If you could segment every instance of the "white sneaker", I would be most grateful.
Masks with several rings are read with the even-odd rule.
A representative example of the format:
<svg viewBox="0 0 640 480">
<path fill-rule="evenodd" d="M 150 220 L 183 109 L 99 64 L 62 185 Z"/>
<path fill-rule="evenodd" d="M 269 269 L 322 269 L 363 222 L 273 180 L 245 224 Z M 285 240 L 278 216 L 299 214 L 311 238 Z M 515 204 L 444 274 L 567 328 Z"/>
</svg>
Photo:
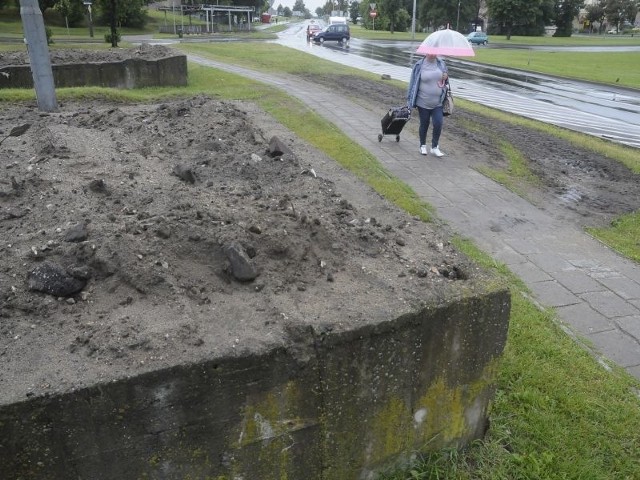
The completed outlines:
<svg viewBox="0 0 640 480">
<path fill-rule="evenodd" d="M 421 145 L 420 148 L 420 153 L 423 155 L 428 155 L 427 145 Z"/>
<path fill-rule="evenodd" d="M 440 151 L 438 146 L 437 146 L 430 149 L 430 153 L 431 153 L 437 157 L 441 157 L 444 156 L 444 153 Z"/>
</svg>

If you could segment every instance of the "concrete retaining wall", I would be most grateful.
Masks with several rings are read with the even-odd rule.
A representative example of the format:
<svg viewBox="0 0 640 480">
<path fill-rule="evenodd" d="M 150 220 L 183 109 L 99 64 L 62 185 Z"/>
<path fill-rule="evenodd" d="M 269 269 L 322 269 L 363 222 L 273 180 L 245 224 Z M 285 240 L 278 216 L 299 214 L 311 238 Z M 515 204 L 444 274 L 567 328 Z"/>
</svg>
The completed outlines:
<svg viewBox="0 0 640 480">
<path fill-rule="evenodd" d="M 251 357 L 213 359 L 204 363 L 176 367 L 59 396 L 39 398 L 0 407 L 0 476 L 3 480 L 80 478 L 100 480 L 151 478 L 280 479 L 340 480 L 376 478 L 374 473 L 407 460 L 414 451 L 453 445 L 462 446 L 484 435 L 499 360 L 506 338 L 511 298 L 505 290 L 493 290 L 444 305 L 429 306 L 420 311 L 377 325 L 343 333 L 315 332 L 300 326 L 290 345 Z"/>
<path fill-rule="evenodd" d="M 87 63 L 52 65 L 55 88 L 87 86 L 95 86 L 126 89 L 161 86 L 187 86 L 187 58 L 184 54 L 155 60 L 137 59 L 129 59 L 118 62 L 100 63 Z M 0 67 L 0 88 L 33 88 L 33 80 L 30 66 L 27 65 Z"/>
</svg>

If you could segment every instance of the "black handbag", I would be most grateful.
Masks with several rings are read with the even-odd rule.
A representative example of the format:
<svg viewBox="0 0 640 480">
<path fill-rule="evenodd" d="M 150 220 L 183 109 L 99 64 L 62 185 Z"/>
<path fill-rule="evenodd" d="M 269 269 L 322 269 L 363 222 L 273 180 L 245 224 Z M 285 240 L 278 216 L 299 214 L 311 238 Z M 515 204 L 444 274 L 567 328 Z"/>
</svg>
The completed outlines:
<svg viewBox="0 0 640 480">
<path fill-rule="evenodd" d="M 449 83 L 447 81 L 446 88 L 446 93 L 443 102 L 442 106 L 443 110 L 443 115 L 448 116 L 452 114 L 454 110 L 454 103 Z"/>
</svg>

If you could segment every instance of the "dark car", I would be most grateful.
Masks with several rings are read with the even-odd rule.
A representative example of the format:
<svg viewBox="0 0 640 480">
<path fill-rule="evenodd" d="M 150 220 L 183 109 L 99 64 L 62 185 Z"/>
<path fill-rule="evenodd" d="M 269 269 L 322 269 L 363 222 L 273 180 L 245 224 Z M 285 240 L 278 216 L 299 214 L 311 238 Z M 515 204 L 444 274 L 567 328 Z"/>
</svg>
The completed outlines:
<svg viewBox="0 0 640 480">
<path fill-rule="evenodd" d="M 307 27 L 306 36 L 307 34 L 307 41 L 311 41 L 315 36 L 315 35 L 321 31 L 321 29 L 319 25 L 315 24 L 309 24 Z"/>
<path fill-rule="evenodd" d="M 488 42 L 488 37 L 485 32 L 481 32 L 475 31 L 477 32 L 472 32 L 467 35 L 467 40 L 468 40 L 470 44 L 482 45 L 486 45 Z"/>
<path fill-rule="evenodd" d="M 314 42 L 323 44 L 326 41 L 337 41 L 343 43 L 347 43 L 350 39 L 350 32 L 349 28 L 347 24 L 339 23 L 334 24 L 330 25 L 320 32 L 316 34 L 313 38 Z"/>
</svg>

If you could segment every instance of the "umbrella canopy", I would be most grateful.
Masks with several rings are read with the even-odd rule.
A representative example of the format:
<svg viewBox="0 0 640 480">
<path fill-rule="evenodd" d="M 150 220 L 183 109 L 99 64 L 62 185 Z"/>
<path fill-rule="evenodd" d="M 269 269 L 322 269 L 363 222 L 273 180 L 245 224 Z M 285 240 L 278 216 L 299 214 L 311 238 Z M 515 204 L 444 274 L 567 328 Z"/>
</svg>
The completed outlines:
<svg viewBox="0 0 640 480">
<path fill-rule="evenodd" d="M 456 31 L 448 29 L 444 29 L 431 33 L 421 44 L 415 53 L 426 55 L 461 56 L 475 56 L 475 52 L 465 36 Z"/>
</svg>

